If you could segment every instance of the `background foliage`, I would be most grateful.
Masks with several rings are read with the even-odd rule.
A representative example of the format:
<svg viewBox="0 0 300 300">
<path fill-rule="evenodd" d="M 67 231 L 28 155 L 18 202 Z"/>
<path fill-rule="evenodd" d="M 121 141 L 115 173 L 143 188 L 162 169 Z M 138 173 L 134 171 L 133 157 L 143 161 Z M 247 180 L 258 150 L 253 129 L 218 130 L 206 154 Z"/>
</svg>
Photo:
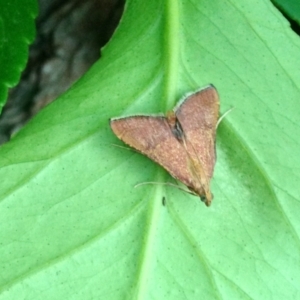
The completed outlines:
<svg viewBox="0 0 300 300">
<path fill-rule="evenodd" d="M 8 87 L 9 88 L 16 85 L 20 76 L 20 72 L 25 66 L 28 56 L 28 45 L 33 40 L 35 31 L 34 30 L 34 18 L 37 13 L 37 9 L 36 2 L 31 0 L 24 0 L 19 7 L 19 1 L 11 0 L 7 3 L 8 1 L 0 0 L 1 11 L 0 14 L 0 64 L 1 68 L 0 77 L 0 113 L 7 96 Z"/>
</svg>

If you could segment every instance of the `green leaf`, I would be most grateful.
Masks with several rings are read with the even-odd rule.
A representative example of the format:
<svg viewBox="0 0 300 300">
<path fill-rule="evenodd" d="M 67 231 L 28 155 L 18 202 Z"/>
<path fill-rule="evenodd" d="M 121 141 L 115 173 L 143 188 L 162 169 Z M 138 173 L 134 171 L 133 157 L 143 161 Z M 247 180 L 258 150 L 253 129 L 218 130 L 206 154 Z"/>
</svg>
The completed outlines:
<svg viewBox="0 0 300 300">
<path fill-rule="evenodd" d="M 300 42 L 280 13 L 267 1 L 208 1 L 153 1 L 131 0 L 127 4 L 123 18 L 117 31 L 105 49 L 99 62 L 61 98 L 46 108 L 7 144 L 0 148 L 1 207 L 0 252 L 0 299 L 276 299 L 296 299 L 300 296 L 299 187 L 299 128 Z M 137 183 L 149 181 L 167 182 L 172 180 L 163 169 L 138 153 L 113 146 L 120 143 L 110 130 L 108 123 L 110 117 L 139 113 L 156 113 L 171 110 L 181 95 L 212 82 L 218 89 L 221 99 L 221 111 L 226 112 L 230 107 L 235 108 L 220 124 L 217 136 L 217 162 L 211 188 L 214 195 L 212 206 L 208 209 L 197 198 L 166 185 L 145 185 L 134 189 Z M 161 205 L 164 196 L 167 206 Z"/>
<path fill-rule="evenodd" d="M 8 88 L 13 87 L 18 82 L 21 72 L 24 68 L 28 58 L 28 46 L 33 40 L 35 33 L 35 26 L 34 19 L 37 13 L 37 5 L 36 1 L 30 0 L 22 1 L 10 0 L 8 1 L 0 1 L 1 12 L 0 13 L 0 93 L 0 113 L 7 95 Z"/>
</svg>

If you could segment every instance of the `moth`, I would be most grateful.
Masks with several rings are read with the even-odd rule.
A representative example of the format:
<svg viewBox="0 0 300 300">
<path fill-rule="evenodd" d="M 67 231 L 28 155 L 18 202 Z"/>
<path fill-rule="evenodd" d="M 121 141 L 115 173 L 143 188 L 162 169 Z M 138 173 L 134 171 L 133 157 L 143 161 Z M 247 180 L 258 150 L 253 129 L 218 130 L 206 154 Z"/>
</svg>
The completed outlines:
<svg viewBox="0 0 300 300">
<path fill-rule="evenodd" d="M 219 117 L 219 96 L 213 84 L 188 95 L 178 102 L 173 110 L 165 115 L 137 115 L 110 119 L 110 125 L 113 132 L 119 139 L 156 162 L 169 172 L 174 178 L 182 182 L 189 190 L 193 195 L 198 195 L 203 202 L 209 207 L 213 198 L 210 188 L 210 184 L 216 160 L 215 139 L 216 141 L 216 129 Z"/>
</svg>

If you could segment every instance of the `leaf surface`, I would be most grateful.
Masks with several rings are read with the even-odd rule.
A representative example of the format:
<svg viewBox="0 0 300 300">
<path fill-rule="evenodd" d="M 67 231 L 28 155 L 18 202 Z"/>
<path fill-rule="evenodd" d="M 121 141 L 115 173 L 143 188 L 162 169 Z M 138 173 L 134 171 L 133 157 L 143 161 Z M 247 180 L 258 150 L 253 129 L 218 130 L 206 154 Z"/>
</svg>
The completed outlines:
<svg viewBox="0 0 300 300">
<path fill-rule="evenodd" d="M 0 299 L 251 299 L 294 299 L 300 296 L 299 187 L 299 128 L 300 42 L 280 13 L 267 1 L 195 1 L 150 1 L 130 0 L 127 4 L 123 18 L 113 38 L 105 48 L 99 62 L 63 96 L 46 108 L 7 144 L 0 149 L 0 219 L 2 225 L 0 231 Z M 217 135 L 217 162 L 211 188 L 215 197 L 209 209 L 195 197 L 164 185 L 145 185 L 134 189 L 137 183 L 150 181 L 173 182 L 169 175 L 160 167 L 138 153 L 113 146 L 120 143 L 109 128 L 108 119 L 122 115 L 164 112 L 172 108 L 182 95 L 213 82 L 219 91 L 222 112 L 235 108 L 221 123 Z M 166 206 L 161 205 L 164 197 Z"/>
</svg>

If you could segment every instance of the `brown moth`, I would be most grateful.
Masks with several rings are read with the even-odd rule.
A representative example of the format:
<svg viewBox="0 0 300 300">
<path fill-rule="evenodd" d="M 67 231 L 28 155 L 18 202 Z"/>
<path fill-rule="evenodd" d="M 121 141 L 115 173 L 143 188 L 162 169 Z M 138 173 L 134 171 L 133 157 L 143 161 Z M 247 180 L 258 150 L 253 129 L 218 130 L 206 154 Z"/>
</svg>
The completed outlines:
<svg viewBox="0 0 300 300">
<path fill-rule="evenodd" d="M 127 144 L 150 158 L 159 164 L 164 168 L 176 179 L 185 184 L 192 193 L 199 196 L 208 207 L 211 203 L 213 196 L 210 190 L 210 181 L 212 177 L 216 158 L 215 145 L 216 131 L 219 115 L 219 99 L 217 91 L 213 85 L 210 85 L 189 95 L 180 101 L 173 110 L 165 116 L 161 115 L 154 116 L 148 115 L 139 115 L 110 119 L 110 125 L 112 130 L 117 137 Z"/>
</svg>

